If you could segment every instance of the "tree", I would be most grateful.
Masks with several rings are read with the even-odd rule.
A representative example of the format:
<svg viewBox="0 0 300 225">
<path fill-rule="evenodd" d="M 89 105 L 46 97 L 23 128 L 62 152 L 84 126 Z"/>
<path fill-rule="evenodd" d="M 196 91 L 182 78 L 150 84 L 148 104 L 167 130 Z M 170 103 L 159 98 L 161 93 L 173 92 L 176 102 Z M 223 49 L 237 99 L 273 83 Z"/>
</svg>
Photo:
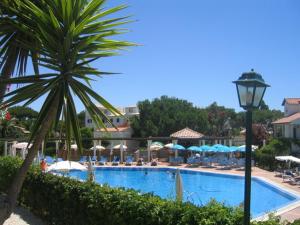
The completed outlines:
<svg viewBox="0 0 300 225">
<path fill-rule="evenodd" d="M 101 118 L 107 118 L 97 107 L 92 100 L 104 106 L 115 115 L 120 115 L 119 111 L 88 86 L 92 76 L 100 76 L 112 73 L 100 72 L 89 64 L 100 58 L 112 56 L 117 54 L 116 50 L 119 50 L 134 44 L 122 41 L 107 38 L 124 32 L 116 27 L 130 21 L 125 21 L 126 17 L 114 18 L 103 18 L 125 8 L 123 5 L 104 10 L 103 6 L 104 0 L 50 0 L 38 1 L 37 5 L 33 0 L 19 1 L 17 8 L 8 4 L 1 4 L 2 10 L 10 13 L 12 16 L 4 18 L 31 38 L 38 40 L 38 44 L 27 39 L 18 40 L 17 44 L 30 51 L 38 50 L 38 65 L 52 71 L 41 75 L 29 75 L 24 77 L 10 78 L 2 77 L 0 83 L 7 84 L 24 84 L 24 86 L 10 92 L 4 96 L 6 100 L 0 105 L 0 109 L 24 102 L 26 106 L 42 96 L 47 95 L 34 124 L 29 141 L 32 145 L 20 169 L 15 176 L 9 189 L 7 196 L 0 209 L 0 220 L 1 224 L 9 217 L 14 207 L 27 172 L 43 140 L 51 128 L 56 127 L 62 115 L 65 123 L 67 149 L 70 149 L 71 139 L 73 135 L 79 148 L 82 149 L 78 120 L 73 97 L 73 93 L 80 99 L 93 119 L 99 127 L 105 127 Z"/>
<path fill-rule="evenodd" d="M 169 136 L 170 134 L 186 127 L 188 127 L 196 131 L 202 132 L 206 131 L 208 125 L 207 120 L 207 113 L 199 108 L 193 106 L 193 104 L 185 100 L 175 98 L 171 98 L 166 96 L 162 96 L 161 98 L 157 98 L 152 101 L 146 100 L 139 102 L 138 105 L 140 113 L 139 117 L 134 117 L 131 121 L 131 126 L 134 131 L 134 136 L 144 137 L 155 136 Z"/>
<path fill-rule="evenodd" d="M 218 106 L 216 102 L 214 102 L 209 106 L 205 108 L 206 111 L 208 115 L 209 127 L 207 134 L 213 136 L 224 136 L 229 134 L 230 133 L 228 129 L 232 126 L 231 122 L 228 122 L 232 120 L 230 119 L 235 119 L 236 115 L 235 111 L 232 109 L 225 108 L 224 106 Z"/>
<path fill-rule="evenodd" d="M 32 119 L 36 119 L 38 116 L 38 112 L 34 110 L 29 107 L 17 106 L 16 106 L 8 109 L 11 115 L 20 121 L 28 120 Z"/>
<path fill-rule="evenodd" d="M 16 122 L 16 118 L 11 118 L 11 115 L 8 111 L 5 117 L 6 118 L 0 118 L 0 137 L 4 138 L 9 137 L 20 137 L 24 136 L 25 129 L 22 127 L 17 125 Z"/>
<path fill-rule="evenodd" d="M 38 46 L 38 42 L 37 38 L 33 35 L 22 29 L 16 27 L 22 25 L 24 21 L 20 18 L 15 15 L 14 10 L 19 10 L 19 0 L 3 0 L 0 4 L 0 41 L 1 39 L 0 47 L 1 51 L 0 52 L 1 64 L 0 62 L 1 78 L 6 79 L 10 78 L 14 73 L 17 68 L 17 75 L 22 76 L 25 74 L 27 66 L 27 62 L 30 54 L 32 61 L 34 70 L 37 75 L 39 73 L 38 68 L 37 56 L 38 56 L 37 48 L 25 48 L 19 44 L 23 40 L 27 40 L 31 45 L 36 47 Z M 7 83 L 0 82 L 0 102 L 2 102 L 4 94 L 7 90 Z M 34 4 L 40 5 L 42 1 L 34 0 Z"/>
<path fill-rule="evenodd" d="M 88 149 L 92 147 L 92 140 L 87 140 L 85 139 L 89 139 L 93 138 L 93 129 L 91 128 L 85 127 L 81 127 L 83 128 L 80 128 L 81 135 L 83 140 L 82 139 L 82 144 L 85 149 Z"/>
<path fill-rule="evenodd" d="M 81 111 L 81 112 L 77 114 L 77 115 L 79 122 L 79 126 L 81 127 L 85 127 L 85 111 Z"/>
</svg>

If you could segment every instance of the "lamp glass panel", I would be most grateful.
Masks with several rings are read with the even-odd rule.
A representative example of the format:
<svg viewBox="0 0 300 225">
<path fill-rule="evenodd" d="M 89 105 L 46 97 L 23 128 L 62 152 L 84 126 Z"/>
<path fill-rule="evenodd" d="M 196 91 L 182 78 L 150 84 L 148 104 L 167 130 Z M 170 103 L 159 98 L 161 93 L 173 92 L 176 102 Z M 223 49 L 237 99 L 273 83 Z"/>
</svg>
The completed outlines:
<svg viewBox="0 0 300 225">
<path fill-rule="evenodd" d="M 253 107 L 259 107 L 259 106 L 261 102 L 261 98 L 262 100 L 264 92 L 266 88 L 267 87 L 256 87 L 256 89 L 253 103 Z"/>
<path fill-rule="evenodd" d="M 243 85 L 238 84 L 237 86 L 238 92 L 240 103 L 241 106 L 246 106 L 246 98 L 247 88 Z"/>
<path fill-rule="evenodd" d="M 239 84 L 237 85 L 238 89 L 238 93 L 240 98 L 240 103 L 242 107 L 246 107 L 250 106 L 251 108 L 253 101 L 254 87 L 250 86 L 250 87 Z"/>
</svg>

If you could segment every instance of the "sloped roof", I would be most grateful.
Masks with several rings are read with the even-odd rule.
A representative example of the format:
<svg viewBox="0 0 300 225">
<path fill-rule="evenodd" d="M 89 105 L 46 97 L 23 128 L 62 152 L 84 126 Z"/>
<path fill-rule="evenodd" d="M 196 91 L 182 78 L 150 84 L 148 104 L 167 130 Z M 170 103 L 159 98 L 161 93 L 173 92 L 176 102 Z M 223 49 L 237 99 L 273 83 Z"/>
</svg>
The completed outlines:
<svg viewBox="0 0 300 225">
<path fill-rule="evenodd" d="M 170 137 L 179 138 L 200 138 L 204 136 L 203 134 L 195 131 L 187 127 L 188 128 L 185 128 L 170 135 Z"/>
<path fill-rule="evenodd" d="M 300 119 L 300 112 L 298 113 L 296 113 L 290 116 L 282 118 L 278 120 L 273 122 L 272 124 L 285 124 L 290 123 L 296 120 Z"/>
<path fill-rule="evenodd" d="M 282 105 L 283 105 L 284 107 L 285 103 L 293 105 L 297 105 L 300 104 L 300 98 L 285 98 L 283 101 Z"/>
</svg>

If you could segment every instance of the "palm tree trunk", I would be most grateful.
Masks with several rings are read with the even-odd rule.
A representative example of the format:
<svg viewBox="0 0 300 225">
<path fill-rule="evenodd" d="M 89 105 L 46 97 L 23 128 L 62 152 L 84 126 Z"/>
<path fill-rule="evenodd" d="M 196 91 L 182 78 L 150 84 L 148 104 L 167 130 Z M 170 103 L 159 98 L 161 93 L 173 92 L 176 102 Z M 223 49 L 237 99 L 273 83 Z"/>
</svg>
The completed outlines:
<svg viewBox="0 0 300 225">
<path fill-rule="evenodd" d="M 52 106 L 48 113 L 44 119 L 43 124 L 40 128 L 38 134 L 35 138 L 33 144 L 28 153 L 21 167 L 15 176 L 11 185 L 8 191 L 8 195 L 6 196 L 5 201 L 0 204 L 0 224 L 3 224 L 5 220 L 9 218 L 16 204 L 19 193 L 21 189 L 26 176 L 26 174 L 30 167 L 34 159 L 41 144 L 49 130 L 54 119 L 56 115 L 59 102 L 58 99 L 58 94 L 56 94 L 55 102 L 53 100 Z"/>
</svg>

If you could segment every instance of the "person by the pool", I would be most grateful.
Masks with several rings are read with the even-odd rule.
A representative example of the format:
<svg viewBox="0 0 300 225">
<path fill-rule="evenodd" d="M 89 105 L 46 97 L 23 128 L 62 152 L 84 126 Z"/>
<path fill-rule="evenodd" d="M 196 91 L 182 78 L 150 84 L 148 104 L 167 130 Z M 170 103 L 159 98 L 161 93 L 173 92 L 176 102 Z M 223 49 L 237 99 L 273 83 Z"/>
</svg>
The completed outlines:
<svg viewBox="0 0 300 225">
<path fill-rule="evenodd" d="M 45 160 L 46 159 L 42 159 L 40 165 L 40 169 L 41 167 L 42 172 L 45 172 L 47 168 L 47 164 Z"/>
</svg>

